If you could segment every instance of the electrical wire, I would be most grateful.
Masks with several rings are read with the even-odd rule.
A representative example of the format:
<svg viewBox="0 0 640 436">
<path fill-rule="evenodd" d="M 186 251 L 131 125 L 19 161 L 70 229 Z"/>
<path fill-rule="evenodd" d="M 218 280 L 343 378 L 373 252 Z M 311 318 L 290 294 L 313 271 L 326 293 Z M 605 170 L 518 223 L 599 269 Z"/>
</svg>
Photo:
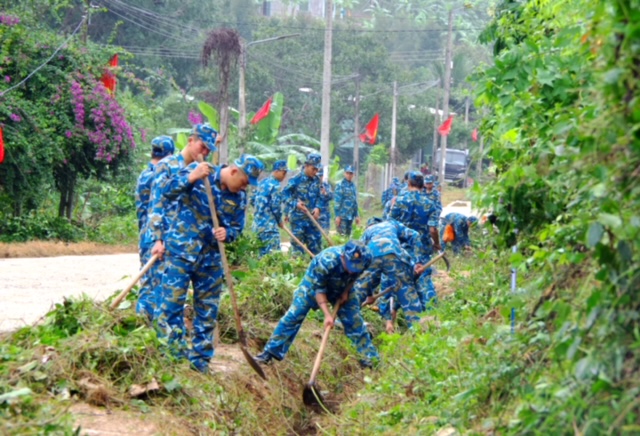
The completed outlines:
<svg viewBox="0 0 640 436">
<path fill-rule="evenodd" d="M 55 55 L 71 40 L 80 29 L 83 24 L 84 24 L 88 17 L 84 16 L 83 18 L 75 29 L 63 43 L 63 44 L 58 47 L 47 60 L 26 76 L 25 78 L 15 85 L 5 90 L 0 92 L 0 97 L 4 96 L 9 92 L 18 87 L 24 83 L 28 80 L 37 72 L 52 60 Z"/>
</svg>

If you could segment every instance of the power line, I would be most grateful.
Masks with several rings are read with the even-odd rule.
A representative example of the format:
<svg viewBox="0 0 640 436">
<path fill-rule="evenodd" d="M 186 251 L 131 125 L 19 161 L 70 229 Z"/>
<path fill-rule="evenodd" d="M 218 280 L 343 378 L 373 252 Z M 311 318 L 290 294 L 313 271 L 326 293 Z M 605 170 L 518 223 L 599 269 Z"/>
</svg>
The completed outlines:
<svg viewBox="0 0 640 436">
<path fill-rule="evenodd" d="M 51 55 L 47 60 L 30 73 L 21 81 L 15 85 L 1 92 L 0 93 L 0 97 L 3 96 L 12 90 L 18 87 L 24 83 L 34 75 L 38 71 L 51 61 L 56 54 L 71 40 L 80 29 L 83 24 L 87 19 L 86 14 L 72 33 Z"/>
</svg>

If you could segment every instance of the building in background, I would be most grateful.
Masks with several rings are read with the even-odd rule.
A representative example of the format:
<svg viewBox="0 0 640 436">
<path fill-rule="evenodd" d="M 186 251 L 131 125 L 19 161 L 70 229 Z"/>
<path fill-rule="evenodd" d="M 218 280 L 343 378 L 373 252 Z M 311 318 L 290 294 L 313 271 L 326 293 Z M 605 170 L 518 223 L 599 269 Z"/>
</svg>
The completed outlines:
<svg viewBox="0 0 640 436">
<path fill-rule="evenodd" d="M 306 15 L 318 18 L 325 18 L 325 0 L 305 0 L 296 2 L 279 0 L 274 0 L 268 1 L 266 0 L 262 2 L 260 11 L 261 15 L 269 17 L 293 17 L 301 15 Z M 362 12 L 358 10 L 338 7 L 334 3 L 334 19 L 343 19 L 349 17 L 361 16 Z"/>
</svg>

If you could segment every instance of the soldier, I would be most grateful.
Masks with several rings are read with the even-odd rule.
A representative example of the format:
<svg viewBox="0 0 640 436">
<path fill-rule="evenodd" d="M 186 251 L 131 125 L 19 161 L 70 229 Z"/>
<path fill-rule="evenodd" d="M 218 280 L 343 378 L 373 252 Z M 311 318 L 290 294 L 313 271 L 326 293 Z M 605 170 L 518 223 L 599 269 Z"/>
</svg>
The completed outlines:
<svg viewBox="0 0 640 436">
<path fill-rule="evenodd" d="M 409 324 L 419 320 L 418 314 L 422 309 L 421 301 L 414 285 L 414 270 L 413 266 L 423 250 L 421 246 L 420 235 L 417 231 L 411 229 L 394 220 L 376 223 L 377 219 L 372 218 L 360 241 L 366 244 L 373 258 L 369 266 L 356 282 L 355 289 L 359 296 L 361 301 L 372 296 L 373 292 L 382 280 L 384 292 L 389 285 L 394 287 L 392 293 L 385 296 L 386 301 L 392 296 L 399 302 L 405 314 L 405 318 Z M 388 304 L 380 304 L 380 313 L 386 321 L 386 329 L 389 334 L 394 331 L 391 311 Z M 412 248 L 412 254 L 406 251 L 403 246 Z"/>
<path fill-rule="evenodd" d="M 316 176 L 318 171 L 321 167 L 321 158 L 320 154 L 310 152 L 304 165 L 304 169 L 298 174 L 290 179 L 288 183 L 282 191 L 283 199 L 285 203 L 285 221 L 290 221 L 292 232 L 301 242 L 307 246 L 312 253 L 316 254 L 321 251 L 321 233 L 304 213 L 305 209 L 311 213 L 316 220 L 320 217 L 319 201 L 320 191 L 319 183 Z M 304 253 L 303 249 L 295 243 L 292 243 L 295 253 L 300 254 Z"/>
<path fill-rule="evenodd" d="M 450 243 L 453 249 L 454 253 L 459 254 L 461 250 L 471 250 L 471 242 L 469 236 L 469 228 L 478 221 L 477 217 L 473 216 L 466 217 L 465 215 L 456 212 L 447 214 L 443 219 L 443 222 L 441 228 L 441 237 L 443 237 L 446 226 L 450 224 L 453 228 L 454 236 L 454 240 Z"/>
<path fill-rule="evenodd" d="M 281 361 L 286 355 L 309 311 L 320 308 L 324 314 L 324 327 L 333 327 L 335 321 L 327 304 L 341 304 L 337 315 L 343 326 L 345 333 L 360 353 L 360 363 L 362 367 L 371 367 L 379 358 L 378 352 L 372 343 L 370 335 L 366 328 L 360 312 L 360 300 L 352 288 L 354 282 L 370 263 L 371 257 L 365 245 L 358 241 L 350 241 L 343 246 L 330 247 L 324 250 L 312 260 L 299 287 L 295 292 L 293 302 L 286 314 L 282 317 L 262 353 L 256 356 L 256 360 L 265 364 L 269 363 L 274 359 Z"/>
<path fill-rule="evenodd" d="M 354 168 L 350 165 L 345 168 L 344 175 L 344 179 L 336 185 L 334 210 L 335 214 L 335 223 L 338 233 L 342 235 L 351 236 L 352 224 L 355 218 L 356 224 L 360 223 L 358 208 L 356 187 L 352 180 L 354 176 Z"/>
<path fill-rule="evenodd" d="M 280 192 L 281 183 L 284 179 L 288 170 L 286 161 L 279 160 L 274 163 L 271 176 L 261 181 L 255 193 L 253 205 L 255 209 L 252 231 L 257 234 L 258 239 L 263 242 L 264 246 L 260 250 L 260 258 L 273 250 L 281 251 L 279 228 L 283 228 L 282 217 L 282 196 Z"/>
<path fill-rule="evenodd" d="M 322 168 L 318 171 L 317 175 L 319 179 L 320 187 L 320 195 L 319 199 L 320 217 L 318 221 L 324 230 L 328 232 L 330 229 L 331 223 L 331 219 L 330 202 L 333 198 L 333 193 L 331 185 L 329 182 L 325 182 L 322 180 L 323 176 L 323 170 Z"/>
<path fill-rule="evenodd" d="M 390 213 L 391 217 L 408 227 L 419 232 L 421 236 L 422 250 L 418 258 L 418 263 L 423 264 L 430 260 L 433 245 L 439 252 L 440 246 L 437 227 L 439 218 L 437 209 L 422 191 L 424 180 L 421 173 L 415 171 L 410 173 L 408 180 L 408 189 L 397 197 Z M 431 279 L 431 267 L 418 278 L 417 287 L 424 311 L 428 302 L 436 297 L 435 287 Z"/>
<path fill-rule="evenodd" d="M 155 167 L 160 160 L 174 154 L 175 146 L 173 139 L 168 136 L 160 136 L 152 139 L 152 148 L 151 159 L 146 169 L 142 171 L 137 182 L 135 201 L 139 233 L 139 252 L 141 265 L 145 265 L 151 257 L 151 250 L 154 242 L 149 222 L 151 191 Z M 142 278 L 140 284 L 138 301 L 136 307 L 136 312 L 144 316 L 149 322 L 153 321 L 153 315 L 156 304 L 155 295 L 160 277 L 158 273 L 159 262 L 157 260 Z"/>
<path fill-rule="evenodd" d="M 424 192 L 426 196 L 436 208 L 436 212 L 439 220 L 442 211 L 441 194 L 439 190 L 434 187 L 434 175 L 428 175 L 424 177 Z M 428 246 L 427 251 L 431 253 L 433 248 Z"/>
<path fill-rule="evenodd" d="M 397 177 L 393 177 L 391 183 L 387 189 L 383 191 L 382 197 L 381 199 L 383 207 L 394 197 L 398 195 L 400 188 L 400 182 Z"/>
<path fill-rule="evenodd" d="M 212 335 L 217 318 L 219 300 L 222 288 L 223 269 L 219 252 L 218 242 L 234 242 L 243 230 L 245 219 L 246 195 L 244 191 L 248 184 L 255 185 L 264 166 L 255 156 L 243 155 L 230 166 L 213 166 L 207 162 L 192 162 L 167 181 L 162 190 L 162 198 L 176 202 L 175 216 L 165 234 L 166 259 L 161 288 L 161 301 L 158 307 L 158 336 L 168 338 L 172 353 L 177 357 L 187 357 L 195 370 L 204 373 L 208 373 L 208 365 L 214 353 Z M 192 346 L 190 350 L 186 348 L 183 309 L 189 282 L 194 286 L 194 312 Z M 220 227 L 214 230 L 204 182 L 205 177 L 210 181 Z M 202 141 L 194 141 L 187 146 L 192 154 L 200 150 L 205 158 L 210 152 Z"/>
</svg>

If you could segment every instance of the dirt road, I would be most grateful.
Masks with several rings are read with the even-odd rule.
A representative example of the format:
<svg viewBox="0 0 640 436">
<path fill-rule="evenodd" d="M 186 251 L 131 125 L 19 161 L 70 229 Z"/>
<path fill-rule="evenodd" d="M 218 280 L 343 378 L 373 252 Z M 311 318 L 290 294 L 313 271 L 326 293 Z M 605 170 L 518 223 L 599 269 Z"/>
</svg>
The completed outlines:
<svg viewBox="0 0 640 436">
<path fill-rule="evenodd" d="M 49 311 L 52 306 L 63 301 L 64 296 L 78 296 L 84 293 L 97 300 L 102 300 L 117 290 L 124 288 L 140 267 L 138 254 L 119 254 L 115 255 L 68 256 L 41 258 L 28 258 L 0 259 L 0 331 L 12 330 L 35 322 Z"/>
</svg>

